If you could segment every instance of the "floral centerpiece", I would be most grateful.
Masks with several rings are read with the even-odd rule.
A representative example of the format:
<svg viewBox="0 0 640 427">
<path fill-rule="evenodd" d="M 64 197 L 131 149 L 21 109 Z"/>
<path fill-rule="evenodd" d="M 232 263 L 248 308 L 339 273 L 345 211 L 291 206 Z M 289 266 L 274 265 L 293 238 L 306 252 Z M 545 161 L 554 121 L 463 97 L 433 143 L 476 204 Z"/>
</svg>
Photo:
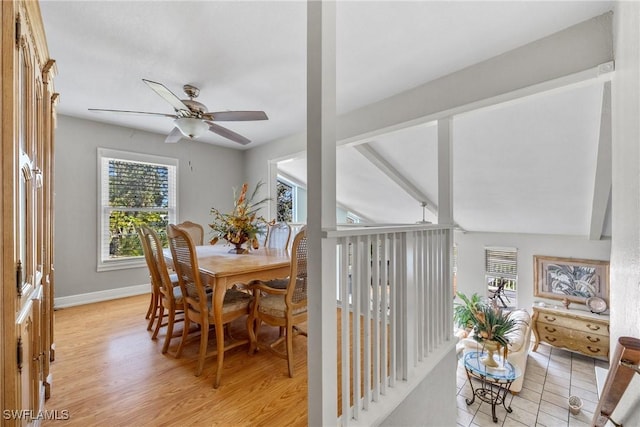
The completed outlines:
<svg viewBox="0 0 640 427">
<path fill-rule="evenodd" d="M 214 244 L 221 238 L 236 247 L 229 252 L 242 253 L 246 253 L 248 250 L 242 247 L 246 243 L 255 250 L 259 247 L 258 236 L 263 234 L 268 223 L 263 217 L 257 214 L 259 210 L 270 198 L 265 198 L 258 201 L 254 201 L 260 188 L 265 184 L 260 180 L 256 185 L 250 197 L 247 197 L 248 183 L 244 183 L 238 196 L 237 191 L 234 187 L 234 209 L 230 214 L 222 213 L 216 208 L 211 208 L 211 213 L 214 217 L 213 222 L 208 226 L 212 229 L 214 236 L 209 243 Z"/>
<path fill-rule="evenodd" d="M 477 301 L 475 298 L 470 299 L 463 294 L 459 293 L 457 295 L 462 299 L 469 314 L 469 322 L 472 326 L 473 331 L 472 336 L 477 342 L 481 343 L 488 353 L 487 357 L 482 360 L 485 365 L 494 367 L 498 365 L 493 359 L 493 352 L 503 349 L 503 356 L 506 360 L 508 350 L 507 346 L 509 342 L 507 335 L 518 327 L 520 322 L 511 318 L 509 313 L 485 303 Z"/>
</svg>

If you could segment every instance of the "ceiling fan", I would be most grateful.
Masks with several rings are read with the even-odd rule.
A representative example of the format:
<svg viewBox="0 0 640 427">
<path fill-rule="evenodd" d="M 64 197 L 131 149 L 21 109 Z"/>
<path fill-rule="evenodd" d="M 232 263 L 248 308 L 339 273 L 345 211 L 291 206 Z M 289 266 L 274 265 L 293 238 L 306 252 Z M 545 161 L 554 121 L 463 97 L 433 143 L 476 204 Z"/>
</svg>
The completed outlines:
<svg viewBox="0 0 640 427">
<path fill-rule="evenodd" d="M 90 108 L 88 111 L 139 114 L 170 117 L 174 119 L 174 129 L 170 132 L 165 141 L 167 143 L 177 143 L 183 136 L 193 139 L 203 135 L 207 130 L 240 144 L 246 145 L 251 142 L 248 138 L 215 123 L 219 121 L 242 121 L 267 120 L 268 118 L 264 111 L 234 111 L 208 112 L 205 105 L 195 100 L 199 94 L 199 88 L 188 84 L 183 85 L 183 90 L 189 99 L 182 100 L 162 84 L 148 80 L 142 79 L 144 83 L 169 103 L 175 110 L 174 114 L 107 109 L 98 109 Z"/>
</svg>

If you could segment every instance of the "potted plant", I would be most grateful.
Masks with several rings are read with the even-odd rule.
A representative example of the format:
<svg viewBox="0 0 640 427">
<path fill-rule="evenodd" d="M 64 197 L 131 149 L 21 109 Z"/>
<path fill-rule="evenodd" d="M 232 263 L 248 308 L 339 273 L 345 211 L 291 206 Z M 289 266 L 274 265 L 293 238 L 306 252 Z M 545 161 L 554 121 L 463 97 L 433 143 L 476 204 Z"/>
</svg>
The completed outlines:
<svg viewBox="0 0 640 427">
<path fill-rule="evenodd" d="M 244 183 L 238 196 L 234 190 L 234 208 L 232 212 L 228 214 L 222 213 L 216 208 L 211 208 L 211 214 L 215 217 L 209 227 L 213 230 L 214 236 L 209 243 L 214 244 L 221 238 L 236 247 L 230 251 L 239 254 L 248 252 L 242 246 L 246 243 L 255 250 L 259 247 L 258 236 L 263 233 L 268 223 L 262 216 L 258 216 L 258 211 L 270 198 L 264 198 L 254 202 L 254 200 L 259 190 L 264 184 L 262 181 L 258 182 L 250 196 L 247 195 L 248 188 L 248 184 Z"/>
<path fill-rule="evenodd" d="M 474 325 L 473 320 L 474 320 L 473 311 L 478 309 L 482 303 L 481 298 L 477 293 L 475 293 L 469 297 L 460 292 L 457 292 L 457 296 L 464 303 L 456 303 L 454 307 L 454 322 L 456 326 L 469 332 L 471 331 Z"/>
<path fill-rule="evenodd" d="M 487 367 L 497 367 L 498 365 L 493 358 L 493 352 L 503 349 L 503 358 L 506 359 L 508 350 L 507 346 L 509 342 L 507 335 L 519 326 L 519 321 L 511 318 L 509 313 L 485 303 L 480 298 L 477 294 L 473 294 L 471 298 L 459 292 L 458 295 L 464 304 L 457 305 L 454 309 L 454 319 L 458 325 L 471 325 L 473 339 L 482 344 L 483 348 L 487 351 L 487 356 L 481 360 Z"/>
</svg>

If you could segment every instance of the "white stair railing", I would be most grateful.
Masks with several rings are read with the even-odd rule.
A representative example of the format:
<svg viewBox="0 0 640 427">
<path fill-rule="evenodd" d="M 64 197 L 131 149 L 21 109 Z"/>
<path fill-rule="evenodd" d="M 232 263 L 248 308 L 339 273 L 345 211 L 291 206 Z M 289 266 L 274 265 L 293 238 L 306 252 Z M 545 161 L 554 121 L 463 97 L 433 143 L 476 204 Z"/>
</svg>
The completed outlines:
<svg viewBox="0 0 640 427">
<path fill-rule="evenodd" d="M 339 425 L 358 424 L 388 413 L 400 403 L 389 397 L 388 391 L 410 380 L 418 365 L 428 360 L 430 354 L 452 338 L 452 231 L 450 227 L 430 225 L 354 228 L 328 232 L 327 237 L 337 238 L 337 299 L 340 312 L 338 349 L 340 356 L 338 369 Z"/>
</svg>

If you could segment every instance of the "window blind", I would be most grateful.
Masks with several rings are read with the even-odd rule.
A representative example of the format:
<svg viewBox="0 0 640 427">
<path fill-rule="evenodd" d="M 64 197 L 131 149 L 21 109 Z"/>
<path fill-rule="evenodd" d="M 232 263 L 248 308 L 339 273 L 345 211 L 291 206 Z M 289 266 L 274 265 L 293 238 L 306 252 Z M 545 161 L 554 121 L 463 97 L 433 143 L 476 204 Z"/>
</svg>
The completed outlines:
<svg viewBox="0 0 640 427">
<path fill-rule="evenodd" d="M 517 279 L 517 250 L 512 248 L 485 248 L 485 271 L 488 276 L 497 276 L 506 278 Z"/>
</svg>

